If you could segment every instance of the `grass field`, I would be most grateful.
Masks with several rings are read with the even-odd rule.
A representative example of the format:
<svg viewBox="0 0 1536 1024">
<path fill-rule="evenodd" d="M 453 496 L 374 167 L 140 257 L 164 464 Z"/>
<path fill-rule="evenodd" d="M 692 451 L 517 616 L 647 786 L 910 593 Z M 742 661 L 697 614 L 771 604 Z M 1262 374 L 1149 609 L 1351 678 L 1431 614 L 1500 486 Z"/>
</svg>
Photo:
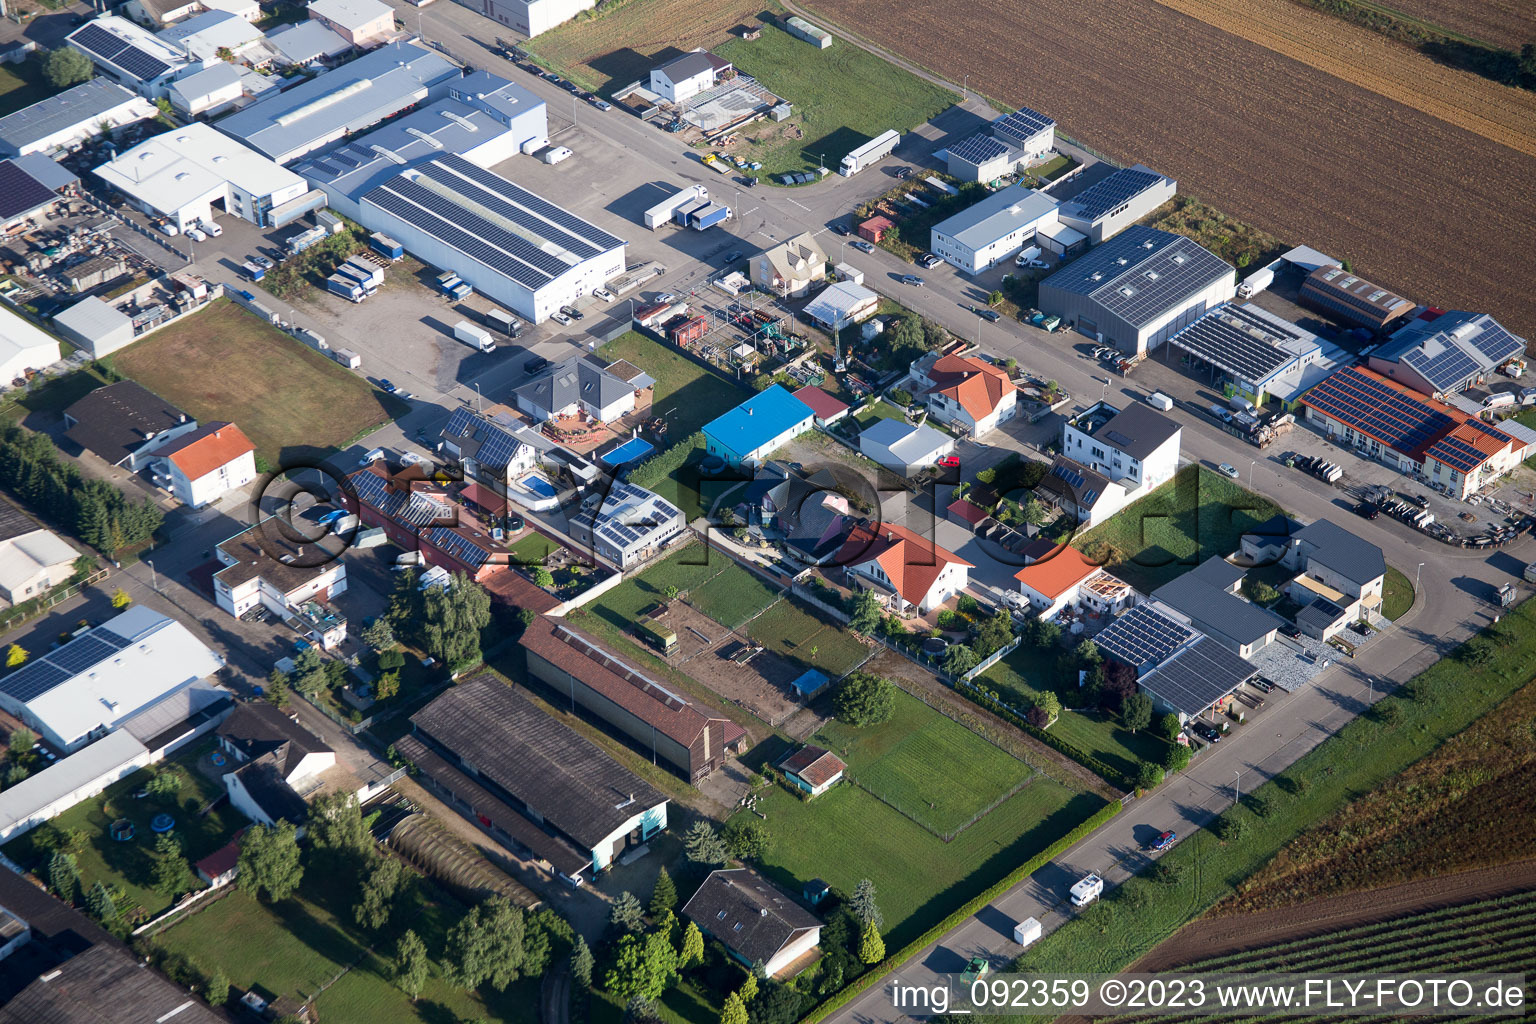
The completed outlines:
<svg viewBox="0 0 1536 1024">
<path fill-rule="evenodd" d="M 802 127 L 804 139 L 784 138 L 781 123 L 760 122 L 743 131 L 743 138 L 762 138 L 758 144 L 732 148 L 732 152 L 764 162 L 763 174 L 812 170 L 820 164 L 834 168 L 849 151 L 890 128 L 904 134 L 948 108 L 957 100 L 954 94 L 842 39 L 826 49 L 817 49 L 772 25 L 765 25 L 758 40 L 727 39 L 714 47 L 716 53 L 793 105 L 796 114 L 788 121 Z"/>
<path fill-rule="evenodd" d="M 26 59 L 19 64 L 0 65 L 0 117 L 7 116 L 56 92 L 43 77 L 40 61 L 34 57 Z"/>
<path fill-rule="evenodd" d="M 686 600 L 704 614 L 730 628 L 735 629 L 776 601 L 779 595 L 755 574 L 718 554 L 713 560 L 725 564 L 703 584 L 689 590 Z"/>
<path fill-rule="evenodd" d="M 1390 620 L 1395 620 L 1411 608 L 1415 600 L 1414 585 L 1404 574 L 1396 569 L 1388 567 L 1384 578 L 1382 608 L 1382 615 Z"/>
<path fill-rule="evenodd" d="M 222 788 L 196 770 L 195 759 L 212 744 L 167 760 L 163 765 L 183 779 L 178 796 L 168 801 L 152 798 L 136 799 L 133 794 L 145 786 L 154 773 L 144 769 L 117 782 L 96 797 L 79 803 L 51 821 L 60 831 L 83 829 L 89 837 L 83 847 L 74 851 L 84 888 L 88 889 L 98 880 L 123 891 L 122 913 L 129 916 L 137 906 L 152 916 L 169 907 L 170 901 L 154 890 L 155 836 L 149 824 L 158 813 L 167 812 L 176 818 L 174 833 L 181 841 L 190 864 L 224 846 L 247 821 L 227 803 L 199 818 L 195 812 L 223 794 Z M 5 854 L 41 877 L 46 875 L 48 855 L 35 849 L 36 832 L 29 832 L 5 845 Z M 117 842 L 108 835 L 109 825 L 120 817 L 134 822 L 135 838 Z"/>
<path fill-rule="evenodd" d="M 89 363 L 80 370 L 52 379 L 28 392 L 14 391 L 0 405 L 0 418 L 15 420 L 23 419 L 30 413 L 59 413 L 90 392 L 111 383 Z"/>
<path fill-rule="evenodd" d="M 664 599 L 668 586 L 690 592 L 701 587 L 716 575 L 732 570 L 744 573 L 727 556 L 711 551 L 701 544 L 695 543 L 685 546 L 604 594 L 586 606 L 595 617 L 621 630 L 629 628 L 643 610 Z"/>
<path fill-rule="evenodd" d="M 816 668 L 834 679 L 853 669 L 867 657 L 871 651 L 851 634 L 834 623 L 812 614 L 799 604 L 785 597 L 753 621 L 747 632 L 756 641 L 803 669 Z"/>
<path fill-rule="evenodd" d="M 907 422 L 904 412 L 893 405 L 882 400 L 877 400 L 857 415 L 855 419 L 861 431 L 870 427 L 882 419 L 892 419 L 901 422 Z"/>
<path fill-rule="evenodd" d="M 1133 779 L 1140 761 L 1145 760 L 1160 764 L 1167 748 L 1166 742 L 1148 732 L 1132 733 L 1106 714 L 1095 709 L 1079 710 L 1066 707 L 1050 729 L 1050 733 Z M 1064 698 L 1063 704 L 1076 697 L 1076 680 L 1058 678 L 1054 652 L 1043 653 L 1027 646 L 1021 646 L 988 669 L 977 681 L 997 691 L 1003 700 L 1020 707 L 1033 705 L 1044 692 L 1051 691 Z"/>
<path fill-rule="evenodd" d="M 1028 765 L 907 694 L 898 691 L 893 719 L 874 728 L 857 728 L 832 720 L 816 734 L 815 740 L 844 759 L 855 782 L 942 838 L 966 827 L 972 818 L 1028 780 L 1034 773 Z"/>
<path fill-rule="evenodd" d="M 339 446 L 404 412 L 404 405 L 331 360 L 311 350 L 225 299 L 110 357 L 115 368 L 204 423 L 223 419 L 237 424 L 257 446 L 257 456 L 276 468 L 327 456 Z"/>
<path fill-rule="evenodd" d="M 1108 571 L 1146 593 L 1191 569 L 1212 555 L 1226 555 L 1237 549 L 1242 534 L 1282 511 L 1275 503 L 1204 467 L 1188 466 L 1178 471 L 1174 479 L 1098 526 L 1074 539 L 1072 546 L 1105 559 Z M 1107 545 L 1105 552 L 1092 550 Z"/>
<path fill-rule="evenodd" d="M 551 553 L 558 548 L 557 544 L 536 531 L 530 531 L 508 549 L 515 563 L 523 565 L 543 565 Z"/>
</svg>

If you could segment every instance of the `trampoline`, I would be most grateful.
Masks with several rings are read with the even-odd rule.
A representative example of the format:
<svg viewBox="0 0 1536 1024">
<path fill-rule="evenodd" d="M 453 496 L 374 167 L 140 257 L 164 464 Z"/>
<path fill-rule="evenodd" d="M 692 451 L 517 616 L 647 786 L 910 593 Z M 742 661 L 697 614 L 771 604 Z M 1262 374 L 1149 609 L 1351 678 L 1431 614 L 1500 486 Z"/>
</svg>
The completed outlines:
<svg viewBox="0 0 1536 1024">
<path fill-rule="evenodd" d="M 158 814 L 152 819 L 151 824 L 152 831 L 159 835 L 171 831 L 174 827 L 175 822 L 173 817 L 167 813 L 162 812 Z"/>
<path fill-rule="evenodd" d="M 600 460 L 611 468 L 616 468 L 642 459 L 654 452 L 654 446 L 642 438 L 632 437 L 599 456 Z"/>
<path fill-rule="evenodd" d="M 222 767 L 227 763 L 227 758 L 225 754 L 216 750 L 210 756 L 211 763 L 215 766 Z"/>
<path fill-rule="evenodd" d="M 109 826 L 109 835 L 112 840 L 120 842 L 131 841 L 135 835 L 135 828 L 132 822 L 127 819 L 118 819 Z"/>
</svg>

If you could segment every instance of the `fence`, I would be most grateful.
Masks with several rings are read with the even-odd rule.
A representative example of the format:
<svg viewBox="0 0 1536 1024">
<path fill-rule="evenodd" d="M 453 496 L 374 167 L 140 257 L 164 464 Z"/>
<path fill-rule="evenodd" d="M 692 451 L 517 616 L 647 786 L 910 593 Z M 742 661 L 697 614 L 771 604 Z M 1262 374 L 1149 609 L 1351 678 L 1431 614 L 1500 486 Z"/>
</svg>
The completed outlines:
<svg viewBox="0 0 1536 1024">
<path fill-rule="evenodd" d="M 959 677 L 959 681 L 970 683 L 974 678 L 982 673 L 1018 647 L 1022 641 L 1023 637 L 1015 637 L 1013 641 L 989 655 L 974 667 Z"/>
<path fill-rule="evenodd" d="M 14 607 L 0 617 L 0 631 L 7 631 L 44 613 L 61 603 L 79 594 L 86 588 L 107 578 L 110 574 L 110 570 L 103 567 L 77 583 L 54 589 L 46 594 Z"/>
</svg>

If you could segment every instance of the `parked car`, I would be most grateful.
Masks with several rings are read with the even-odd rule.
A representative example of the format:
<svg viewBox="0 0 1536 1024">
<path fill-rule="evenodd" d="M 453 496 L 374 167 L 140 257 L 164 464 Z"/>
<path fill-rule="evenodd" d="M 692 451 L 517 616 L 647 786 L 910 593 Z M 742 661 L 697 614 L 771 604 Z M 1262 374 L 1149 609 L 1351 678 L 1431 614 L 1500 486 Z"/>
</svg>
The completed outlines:
<svg viewBox="0 0 1536 1024">
<path fill-rule="evenodd" d="M 535 374 L 549 365 L 549 361 L 545 358 L 541 356 L 534 355 L 525 361 L 524 366 L 525 373 L 531 374 Z"/>
<path fill-rule="evenodd" d="M 731 251 L 725 258 L 724 262 L 727 266 L 735 263 L 742 258 L 743 254 L 741 250 Z"/>
<path fill-rule="evenodd" d="M 593 288 L 592 295 L 606 302 L 612 302 L 616 297 L 614 293 L 603 287 Z"/>
<path fill-rule="evenodd" d="M 1367 520 L 1375 520 L 1379 518 L 1380 514 L 1380 509 L 1376 504 L 1369 502 L 1361 502 L 1355 506 L 1354 512 Z"/>
<path fill-rule="evenodd" d="M 423 457 L 415 453 L 407 452 L 400 455 L 400 461 L 403 466 L 411 466 L 423 464 L 425 460 Z"/>
<path fill-rule="evenodd" d="M 551 314 L 551 319 L 564 326 L 569 326 L 572 322 L 571 318 L 562 311 L 557 311 Z"/>
<path fill-rule="evenodd" d="M 932 269 L 942 262 L 942 258 L 931 252 L 924 252 L 919 255 L 916 262 L 925 269 Z"/>
<path fill-rule="evenodd" d="M 1175 831 L 1170 830 L 1163 832 L 1154 839 L 1149 845 L 1150 852 L 1161 852 L 1167 850 L 1176 842 L 1178 837 Z"/>
<path fill-rule="evenodd" d="M 942 468 L 954 468 L 960 466 L 960 460 L 958 456 L 952 455 L 942 456 L 937 462 L 936 465 Z"/>
<path fill-rule="evenodd" d="M 564 80 L 555 73 L 546 71 L 541 73 L 546 80 L 557 85 L 563 84 Z"/>
<path fill-rule="evenodd" d="M 924 285 L 924 281 L 922 278 L 912 274 L 906 274 L 901 277 L 901 282 L 910 285 L 920 287 Z"/>
<path fill-rule="evenodd" d="M 588 100 L 589 104 L 602 111 L 606 112 L 612 109 L 612 105 L 606 101 L 595 97 Z"/>
<path fill-rule="evenodd" d="M 158 230 L 170 237 L 175 237 L 181 232 L 178 226 L 169 222 L 164 222 L 157 225 Z"/>
<path fill-rule="evenodd" d="M 1202 722 L 1196 722 L 1191 725 L 1191 729 L 1200 737 L 1210 743 L 1215 744 L 1220 742 L 1221 736 L 1218 730 L 1211 726 Z"/>
<path fill-rule="evenodd" d="M 1031 259 L 1021 265 L 1024 267 L 1034 269 L 1049 269 L 1050 265 L 1045 261 L 1038 259 Z"/>
<path fill-rule="evenodd" d="M 855 240 L 850 243 L 853 247 L 867 254 L 873 253 L 876 246 L 865 240 Z"/>
<path fill-rule="evenodd" d="M 1249 681 L 1251 685 L 1265 693 L 1273 692 L 1276 687 L 1275 683 L 1263 676 L 1255 676 Z"/>
<path fill-rule="evenodd" d="M 195 225 L 191 225 L 187 229 L 185 233 L 187 237 L 194 241 L 201 242 L 207 240 L 207 235 Z"/>
<path fill-rule="evenodd" d="M 1217 470 L 1224 475 L 1232 479 L 1238 479 L 1240 474 L 1236 467 L 1225 462 L 1218 465 Z"/>
<path fill-rule="evenodd" d="M 566 305 L 561 307 L 560 312 L 574 320 L 580 320 L 584 318 L 584 314 L 573 306 Z"/>
<path fill-rule="evenodd" d="M 566 81 L 560 84 L 568 92 L 574 94 L 580 94 L 582 90 L 572 82 Z"/>
<path fill-rule="evenodd" d="M 1293 625 L 1287 624 L 1280 627 L 1279 632 L 1283 635 L 1293 640 L 1298 640 L 1302 639 L 1303 634 L 1298 628 Z"/>
<path fill-rule="evenodd" d="M 840 236 L 847 236 L 850 232 L 850 228 L 841 221 L 831 223 L 830 227 L 832 231 Z"/>
<path fill-rule="evenodd" d="M 385 392 L 392 395 L 399 391 L 398 387 L 390 380 L 381 378 L 378 383 L 379 388 Z"/>
<path fill-rule="evenodd" d="M 673 303 L 677 301 L 677 297 L 675 293 L 667 292 L 663 292 L 656 296 L 655 301 L 659 303 Z"/>
<path fill-rule="evenodd" d="M 203 231 L 210 237 L 218 237 L 222 235 L 223 229 L 211 219 L 200 223 L 200 225 Z"/>
<path fill-rule="evenodd" d="M 976 315 L 990 322 L 995 323 L 1001 319 L 1001 315 L 998 311 L 984 307 L 976 307 L 974 306 L 970 308 Z"/>
<path fill-rule="evenodd" d="M 906 180 L 912 175 L 912 168 L 904 166 L 896 169 L 893 175 L 900 180 Z"/>
</svg>

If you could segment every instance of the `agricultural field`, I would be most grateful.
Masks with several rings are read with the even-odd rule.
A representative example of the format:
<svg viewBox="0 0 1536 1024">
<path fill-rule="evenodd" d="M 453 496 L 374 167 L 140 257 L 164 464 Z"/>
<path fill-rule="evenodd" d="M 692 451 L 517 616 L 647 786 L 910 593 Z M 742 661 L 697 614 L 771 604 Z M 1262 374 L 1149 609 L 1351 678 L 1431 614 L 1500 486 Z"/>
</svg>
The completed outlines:
<svg viewBox="0 0 1536 1024">
<path fill-rule="evenodd" d="M 831 720 L 812 739 L 838 755 L 849 765 L 849 775 L 857 785 L 898 810 L 939 837 L 948 839 L 971 824 L 972 819 L 1032 780 L 1033 768 L 907 694 L 897 691 L 895 715 L 877 728 L 856 728 Z"/>
<path fill-rule="evenodd" d="M 1536 40 L 1536 8 L 1524 0 L 1392 0 L 1389 8 L 1403 16 L 1443 30 L 1448 34 L 1464 36 L 1503 48 L 1518 51 L 1522 45 Z"/>
<path fill-rule="evenodd" d="M 876 42 L 987 95 L 1047 111 L 1069 134 L 1126 163 L 1138 160 L 1179 179 L 1181 190 L 1289 243 L 1307 243 L 1352 263 L 1355 272 L 1413 298 L 1452 308 L 1487 309 L 1518 334 L 1530 335 L 1536 320 L 1522 280 L 1503 268 L 1525 264 L 1525 242 L 1536 228 L 1536 94 L 1505 88 L 1490 97 L 1487 80 L 1438 67 L 1405 48 L 1375 49 L 1380 37 L 1324 15 L 1308 45 L 1273 38 L 1274 49 L 1150 0 L 1092 0 L 1072 5 L 984 0 L 947 9 L 941 20 L 921 6 L 878 0 L 816 0 L 811 11 L 832 26 L 851 25 Z M 1312 65 L 1335 51 L 1353 65 L 1347 79 Z M 1085 74 L 1106 52 L 1118 55 L 1113 75 Z M 1246 17 L 1247 3 L 1209 16 Z"/>
</svg>

